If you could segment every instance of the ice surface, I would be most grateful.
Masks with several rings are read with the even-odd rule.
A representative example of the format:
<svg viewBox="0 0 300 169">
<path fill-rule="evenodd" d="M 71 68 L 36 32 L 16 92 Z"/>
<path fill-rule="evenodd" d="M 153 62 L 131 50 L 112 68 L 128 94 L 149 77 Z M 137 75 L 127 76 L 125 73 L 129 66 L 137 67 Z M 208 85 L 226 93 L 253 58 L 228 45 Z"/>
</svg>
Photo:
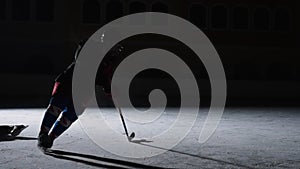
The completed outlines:
<svg viewBox="0 0 300 169">
<path fill-rule="evenodd" d="M 44 109 L 20 109 L 0 110 L 0 124 L 29 124 L 29 127 L 23 131 L 18 139 L 14 141 L 0 142 L 0 168 L 93 168 L 98 167 L 108 168 L 112 167 L 121 168 L 145 168 L 150 166 L 174 168 L 300 168 L 300 108 L 227 108 L 217 129 L 213 136 L 205 144 L 198 144 L 198 138 L 208 109 L 201 109 L 195 124 L 189 134 L 176 146 L 171 150 L 154 157 L 138 159 L 125 158 L 110 153 L 97 146 L 87 135 L 83 130 L 79 122 L 74 123 L 69 130 L 54 143 L 53 149 L 60 150 L 53 153 L 52 156 L 43 154 L 36 146 L 37 141 L 35 140 L 44 111 Z M 143 130 L 143 137 L 152 135 L 160 129 L 164 129 L 168 127 L 177 116 L 176 110 L 170 110 L 165 115 L 164 120 L 157 121 L 153 131 L 150 127 L 144 128 L 132 123 L 127 118 L 128 132 L 135 131 L 138 138 Z M 105 118 L 116 120 L 110 125 L 120 132 L 124 132 L 119 118 L 115 109 L 104 110 Z"/>
</svg>

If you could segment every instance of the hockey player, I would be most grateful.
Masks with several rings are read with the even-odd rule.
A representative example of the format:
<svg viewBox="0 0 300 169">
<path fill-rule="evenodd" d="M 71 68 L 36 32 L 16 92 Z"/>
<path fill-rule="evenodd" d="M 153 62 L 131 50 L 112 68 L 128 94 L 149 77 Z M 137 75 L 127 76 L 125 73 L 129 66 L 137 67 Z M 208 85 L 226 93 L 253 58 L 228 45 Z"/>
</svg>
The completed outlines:
<svg viewBox="0 0 300 169">
<path fill-rule="evenodd" d="M 55 79 L 53 90 L 49 105 L 44 115 L 38 136 L 38 146 L 44 150 L 52 147 L 54 140 L 59 137 L 62 133 L 68 129 L 74 121 L 75 122 L 78 118 L 74 108 L 72 96 L 72 78 L 77 56 L 78 56 L 84 44 L 85 43 L 79 43 L 78 47 L 75 53 L 75 61 L 62 73 Z M 105 57 L 102 62 L 99 69 L 100 79 L 98 76 L 96 81 L 96 85 L 102 86 L 104 92 L 109 95 L 110 91 L 110 86 L 112 74 L 113 69 L 112 62 Z M 123 46 L 117 45 L 118 46 L 110 51 L 113 51 L 107 54 L 114 55 L 122 50 Z"/>
</svg>

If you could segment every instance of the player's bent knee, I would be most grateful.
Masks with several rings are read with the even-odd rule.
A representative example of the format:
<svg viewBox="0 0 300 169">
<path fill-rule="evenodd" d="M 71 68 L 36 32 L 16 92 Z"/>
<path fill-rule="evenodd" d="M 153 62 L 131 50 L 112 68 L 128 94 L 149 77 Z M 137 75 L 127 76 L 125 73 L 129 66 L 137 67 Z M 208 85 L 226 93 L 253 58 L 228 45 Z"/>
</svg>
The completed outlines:
<svg viewBox="0 0 300 169">
<path fill-rule="evenodd" d="M 57 117 L 59 116 L 62 111 L 61 109 L 55 106 L 50 104 L 47 109 L 47 113 L 48 112 L 53 115 Z"/>
</svg>

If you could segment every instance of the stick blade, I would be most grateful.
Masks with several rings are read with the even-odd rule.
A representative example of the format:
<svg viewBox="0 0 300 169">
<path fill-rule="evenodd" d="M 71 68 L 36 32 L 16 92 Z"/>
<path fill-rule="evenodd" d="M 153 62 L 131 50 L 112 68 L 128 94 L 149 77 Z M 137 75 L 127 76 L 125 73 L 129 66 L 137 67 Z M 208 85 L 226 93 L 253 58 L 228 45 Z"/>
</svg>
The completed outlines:
<svg viewBox="0 0 300 169">
<path fill-rule="evenodd" d="M 135 136 L 135 133 L 133 131 L 129 137 L 132 138 L 136 137 Z"/>
</svg>

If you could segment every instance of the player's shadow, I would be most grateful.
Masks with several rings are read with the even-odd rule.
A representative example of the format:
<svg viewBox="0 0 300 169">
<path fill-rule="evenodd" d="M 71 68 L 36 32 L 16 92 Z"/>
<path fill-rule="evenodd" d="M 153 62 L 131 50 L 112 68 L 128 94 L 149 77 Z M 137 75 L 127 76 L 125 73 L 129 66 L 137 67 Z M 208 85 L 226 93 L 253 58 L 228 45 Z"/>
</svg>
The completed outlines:
<svg viewBox="0 0 300 169">
<path fill-rule="evenodd" d="M 0 142 L 14 141 L 17 140 L 37 140 L 37 138 L 33 137 L 23 137 L 17 136 L 17 137 L 3 136 L 1 137 L 0 135 Z"/>
<path fill-rule="evenodd" d="M 160 167 L 152 166 L 126 161 L 116 159 L 101 157 L 93 155 L 71 152 L 59 150 L 49 150 L 51 151 L 46 151 L 45 154 L 51 156 L 55 158 L 72 161 L 88 165 L 95 167 L 108 168 L 120 169 L 129 168 L 146 168 L 159 169 L 163 169 Z"/>
</svg>

